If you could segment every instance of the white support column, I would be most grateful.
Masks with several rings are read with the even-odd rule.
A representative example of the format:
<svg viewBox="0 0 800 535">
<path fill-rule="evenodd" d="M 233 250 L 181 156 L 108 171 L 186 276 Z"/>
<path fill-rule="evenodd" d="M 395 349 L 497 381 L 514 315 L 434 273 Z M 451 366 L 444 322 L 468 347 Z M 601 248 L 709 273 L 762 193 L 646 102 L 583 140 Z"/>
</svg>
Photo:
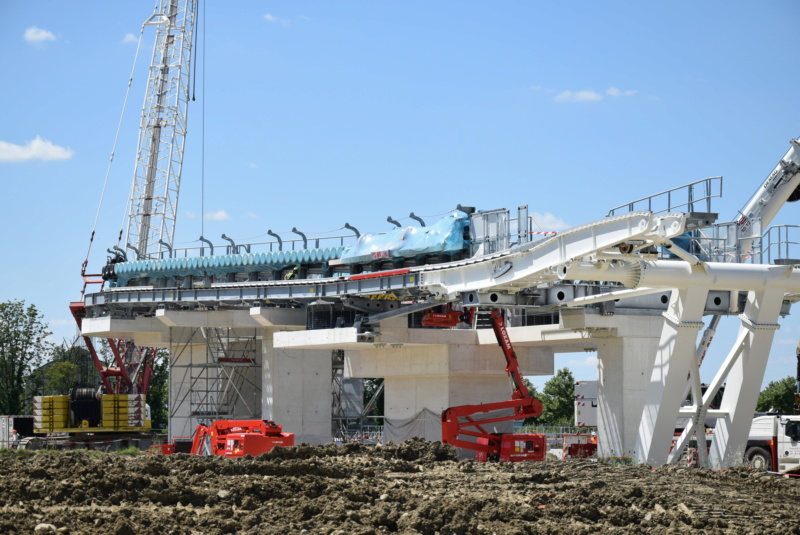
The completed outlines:
<svg viewBox="0 0 800 535">
<path fill-rule="evenodd" d="M 650 329 L 654 331 L 664 321 L 658 316 L 642 323 L 642 318 L 634 318 L 637 325 L 644 323 L 651 328 L 641 330 L 641 336 L 628 336 L 611 338 L 598 343 L 598 456 L 603 457 L 632 457 L 635 451 L 638 426 L 644 404 L 652 368 L 652 356 L 656 351 L 659 339 L 656 335 L 647 338 L 646 334 Z M 630 321 L 629 318 L 615 318 L 618 322 Z"/>
<path fill-rule="evenodd" d="M 698 331 L 703 327 L 702 318 L 709 288 L 702 286 L 690 286 L 672 292 L 668 309 L 664 314 L 665 320 L 661 337 L 657 350 L 640 423 L 635 454 L 637 461 L 659 466 L 666 462 L 679 413 L 687 378 L 695 358 Z"/>
<path fill-rule="evenodd" d="M 726 361 L 728 370 L 725 390 L 719 411 L 727 414 L 717 420 L 712 443 L 709 461 L 711 467 L 732 467 L 741 462 L 764 375 L 768 357 L 775 331 L 779 328 L 777 321 L 780 312 L 784 294 L 784 289 L 769 289 L 756 292 L 749 292 L 744 312 L 740 317 L 741 323 L 737 344 Z M 725 380 L 724 376 L 715 379 L 714 384 Z M 726 365 L 719 373 L 726 372 Z"/>
<path fill-rule="evenodd" d="M 262 339 L 262 400 L 261 413 L 263 419 L 270 419 L 283 426 L 284 431 L 295 433 L 295 443 L 305 442 L 313 445 L 331 442 L 331 418 L 332 389 L 331 382 L 331 349 L 274 349 L 272 337 L 274 329 L 264 329 Z"/>
</svg>

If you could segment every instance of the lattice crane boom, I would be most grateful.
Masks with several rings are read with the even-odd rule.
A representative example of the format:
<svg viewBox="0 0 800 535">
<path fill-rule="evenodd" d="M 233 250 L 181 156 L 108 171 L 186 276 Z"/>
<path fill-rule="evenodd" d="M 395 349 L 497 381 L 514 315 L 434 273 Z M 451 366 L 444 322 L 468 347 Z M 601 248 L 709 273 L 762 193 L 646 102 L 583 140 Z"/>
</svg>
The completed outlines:
<svg viewBox="0 0 800 535">
<path fill-rule="evenodd" d="M 155 12 L 145 24 L 156 26 L 156 38 L 141 118 L 136 165 L 128 206 L 127 225 L 124 244 L 126 248 L 134 253 L 137 259 L 157 257 L 160 251 L 173 245 L 186 134 L 192 42 L 194 32 L 197 0 L 160 0 Z"/>
</svg>

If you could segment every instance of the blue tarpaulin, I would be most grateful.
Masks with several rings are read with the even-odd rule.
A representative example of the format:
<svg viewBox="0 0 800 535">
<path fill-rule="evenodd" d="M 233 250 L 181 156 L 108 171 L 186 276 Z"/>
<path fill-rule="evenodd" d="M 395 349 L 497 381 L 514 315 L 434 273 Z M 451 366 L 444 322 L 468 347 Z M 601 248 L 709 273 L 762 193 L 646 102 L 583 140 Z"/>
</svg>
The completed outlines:
<svg viewBox="0 0 800 535">
<path fill-rule="evenodd" d="M 457 210 L 430 226 L 422 227 L 410 226 L 396 229 L 382 234 L 367 234 L 360 236 L 356 244 L 345 249 L 341 256 L 341 263 L 367 263 L 379 258 L 392 258 L 411 257 L 424 254 L 453 253 L 463 250 L 465 246 L 464 231 L 469 223 L 469 217 L 464 213 Z"/>
</svg>

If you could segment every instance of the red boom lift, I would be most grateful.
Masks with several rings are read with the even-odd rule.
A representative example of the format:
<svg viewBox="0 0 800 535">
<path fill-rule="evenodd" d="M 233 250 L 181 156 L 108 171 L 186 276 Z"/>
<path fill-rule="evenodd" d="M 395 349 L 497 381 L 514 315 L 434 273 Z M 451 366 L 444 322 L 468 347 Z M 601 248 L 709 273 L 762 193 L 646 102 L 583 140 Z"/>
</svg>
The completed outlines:
<svg viewBox="0 0 800 535">
<path fill-rule="evenodd" d="M 277 446 L 289 447 L 294 445 L 295 434 L 282 432 L 282 426 L 270 420 L 216 420 L 208 426 L 202 425 L 197 426 L 192 445 L 191 454 L 198 455 L 216 455 L 230 457 L 240 457 L 246 454 L 254 456 L 270 451 Z"/>
<path fill-rule="evenodd" d="M 540 401 L 532 397 L 525 384 L 519 370 L 519 364 L 505 325 L 502 309 L 494 309 L 491 313 L 491 321 L 493 329 L 507 362 L 506 370 L 514 387 L 511 400 L 477 405 L 467 405 L 448 408 L 442 412 L 442 442 L 453 446 L 476 451 L 476 460 L 483 461 L 517 462 L 522 461 L 539 461 L 544 459 L 546 454 L 546 435 L 536 434 L 491 433 L 482 426 L 499 422 L 537 417 L 542 413 L 542 405 Z M 511 409 L 511 414 L 474 420 L 473 415 Z M 476 438 L 475 442 L 462 439 L 462 436 Z"/>
</svg>

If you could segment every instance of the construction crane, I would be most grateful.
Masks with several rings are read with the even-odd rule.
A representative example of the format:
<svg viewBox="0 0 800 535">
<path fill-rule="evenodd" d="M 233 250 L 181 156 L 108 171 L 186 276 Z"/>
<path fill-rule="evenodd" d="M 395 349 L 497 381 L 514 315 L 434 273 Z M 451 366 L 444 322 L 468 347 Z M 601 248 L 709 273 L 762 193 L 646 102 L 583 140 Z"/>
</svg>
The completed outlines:
<svg viewBox="0 0 800 535">
<path fill-rule="evenodd" d="M 171 250 L 173 244 L 187 127 L 191 54 L 198 0 L 161 0 L 156 12 L 144 24 L 156 26 L 156 37 L 142 113 L 136 165 L 128 208 L 125 249 L 134 252 L 136 260 L 155 257 L 164 250 Z"/>
<path fill-rule="evenodd" d="M 763 229 L 770 224 L 781 207 L 787 202 L 794 202 L 800 199 L 800 139 L 791 139 L 790 148 L 742 210 L 737 221 L 739 232 L 741 254 L 747 254 L 751 247 L 754 238 L 761 235 Z M 753 224 L 760 219 L 760 225 Z"/>
<path fill-rule="evenodd" d="M 80 301 L 70 303 L 70 309 L 79 329 L 86 314 L 83 298 L 88 285 L 104 285 L 108 266 L 127 260 L 127 249 L 138 259 L 157 257 L 163 250 L 171 250 L 173 243 L 186 133 L 191 55 L 198 0 L 160 0 L 152 14 L 141 27 L 153 26 L 156 30 L 155 42 L 141 117 L 136 165 L 127 212 L 125 248 L 115 247 L 102 274 L 87 274 L 88 255 L 82 266 L 81 274 L 84 282 Z M 108 394 L 147 394 L 156 352 L 155 348 L 138 347 L 130 340 L 107 339 L 115 364 L 107 367 L 101 360 L 90 337 L 82 337 L 99 373 L 103 389 Z M 61 428 L 85 427 L 86 418 L 80 422 L 62 422 Z"/>
</svg>

